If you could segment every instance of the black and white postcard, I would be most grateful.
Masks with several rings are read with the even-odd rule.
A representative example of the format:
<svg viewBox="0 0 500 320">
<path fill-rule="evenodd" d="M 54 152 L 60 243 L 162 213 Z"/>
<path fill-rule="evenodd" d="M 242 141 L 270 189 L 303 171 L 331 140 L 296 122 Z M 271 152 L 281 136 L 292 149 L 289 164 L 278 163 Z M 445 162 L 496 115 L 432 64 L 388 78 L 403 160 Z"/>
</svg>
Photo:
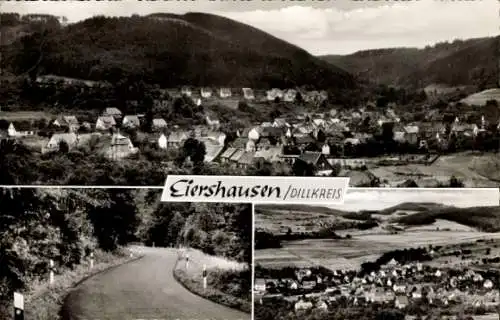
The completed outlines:
<svg viewBox="0 0 500 320">
<path fill-rule="evenodd" d="M 353 1 L 347 0 L 308 2 L 284 1 L 124 1 L 3 1 L 1 20 L 1 58 L 0 129 L 2 133 L 0 166 L 5 174 L 0 179 L 3 184 L 130 185 L 161 186 L 167 174 L 331 176 L 350 177 L 353 187 L 498 187 L 499 111 L 499 69 L 498 4 L 494 0 L 474 1 Z"/>
</svg>

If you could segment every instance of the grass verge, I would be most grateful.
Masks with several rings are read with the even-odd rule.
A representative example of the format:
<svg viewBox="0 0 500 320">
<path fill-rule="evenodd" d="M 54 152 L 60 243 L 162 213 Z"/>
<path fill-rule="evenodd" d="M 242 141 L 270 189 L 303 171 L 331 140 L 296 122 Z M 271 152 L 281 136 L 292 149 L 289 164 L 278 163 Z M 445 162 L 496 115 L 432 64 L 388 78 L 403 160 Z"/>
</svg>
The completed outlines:
<svg viewBox="0 0 500 320">
<path fill-rule="evenodd" d="M 53 285 L 49 286 L 47 282 L 36 282 L 31 286 L 31 290 L 25 293 L 25 319 L 48 320 L 56 320 L 60 319 L 60 311 L 66 296 L 73 287 L 92 276 L 109 269 L 140 258 L 140 256 L 135 255 L 131 257 L 129 250 L 123 250 L 116 253 L 95 252 L 95 265 L 91 270 L 88 262 L 78 266 L 73 270 L 66 270 L 59 275 L 55 275 L 55 280 Z"/>
<path fill-rule="evenodd" d="M 243 264 L 217 257 L 204 254 L 196 250 L 190 250 L 190 269 L 186 272 L 184 260 L 179 260 L 173 271 L 174 278 L 185 288 L 191 292 L 199 296 L 230 308 L 236 309 L 246 313 L 251 314 L 251 271 L 247 268 L 243 268 Z M 207 289 L 203 289 L 202 266 L 204 263 L 207 267 Z"/>
</svg>

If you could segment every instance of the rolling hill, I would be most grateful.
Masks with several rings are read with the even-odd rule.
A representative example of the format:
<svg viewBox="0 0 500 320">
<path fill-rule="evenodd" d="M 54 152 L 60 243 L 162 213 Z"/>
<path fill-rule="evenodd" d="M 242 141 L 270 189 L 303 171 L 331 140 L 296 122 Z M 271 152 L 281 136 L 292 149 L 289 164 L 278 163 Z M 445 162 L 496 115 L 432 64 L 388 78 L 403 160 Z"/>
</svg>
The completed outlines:
<svg viewBox="0 0 500 320">
<path fill-rule="evenodd" d="M 107 17 L 95 17 L 64 27 L 50 30 L 43 35 L 36 33 L 1 48 L 4 61 L 16 71 L 26 70 L 38 62 L 38 74 L 54 74 L 67 77 L 116 82 L 126 77 L 138 78 L 165 87 L 184 85 L 203 86 L 214 86 L 287 87 L 310 85 L 323 89 L 350 88 L 357 84 L 349 73 L 322 60 L 297 47 L 250 26 L 219 16 L 202 13 L 190 13 L 179 15 L 160 13 L 142 17 L 138 16 L 113 18 Z"/>
<path fill-rule="evenodd" d="M 500 36 L 495 37 L 464 40 L 456 40 L 451 43 L 439 43 L 434 46 L 429 46 L 424 49 L 412 48 L 397 48 L 360 51 L 350 55 L 341 56 L 337 55 L 326 55 L 321 58 L 361 78 L 367 79 L 374 83 L 380 84 L 417 87 L 422 88 L 434 84 L 443 84 L 451 86 L 472 85 L 476 86 L 481 90 L 498 86 L 499 77 L 498 64 L 498 58 L 500 50 Z"/>
<path fill-rule="evenodd" d="M 294 215 L 298 212 L 307 212 L 310 219 L 323 219 L 329 215 L 333 217 L 340 217 L 351 220 L 369 220 L 374 219 L 385 225 L 399 224 L 407 227 L 414 226 L 431 225 L 438 220 L 444 220 L 461 224 L 481 231 L 492 232 L 496 232 L 500 231 L 500 207 L 476 207 L 458 208 L 435 203 L 412 203 L 408 202 L 399 204 L 382 210 L 358 211 L 359 212 L 345 211 L 323 207 L 294 205 L 263 205 L 257 206 L 255 210 L 260 219 L 264 221 L 281 219 L 290 221 L 294 219 Z M 403 211 L 407 211 L 406 215 L 397 215 Z M 387 220 L 376 216 L 388 216 Z"/>
</svg>

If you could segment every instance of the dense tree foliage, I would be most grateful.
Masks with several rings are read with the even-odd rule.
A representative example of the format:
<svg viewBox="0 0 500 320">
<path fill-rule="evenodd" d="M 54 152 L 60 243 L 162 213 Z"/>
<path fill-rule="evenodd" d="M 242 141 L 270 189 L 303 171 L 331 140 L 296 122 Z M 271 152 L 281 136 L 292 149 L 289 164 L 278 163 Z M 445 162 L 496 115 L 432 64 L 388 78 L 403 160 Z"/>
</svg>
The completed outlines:
<svg viewBox="0 0 500 320">
<path fill-rule="evenodd" d="M 16 59 L 28 52 L 40 52 L 40 42 L 44 40 L 43 57 L 37 65 L 38 72 L 42 74 L 55 74 L 75 78 L 105 80 L 115 83 L 126 77 L 143 77 L 146 82 L 159 84 L 165 87 L 172 87 L 182 84 L 201 86 L 207 85 L 265 87 L 288 87 L 312 83 L 320 87 L 347 88 L 354 86 L 355 81 L 349 74 L 338 68 L 334 67 L 298 48 L 245 25 L 219 16 L 197 13 L 191 13 L 183 15 L 170 15 L 166 17 L 141 17 L 137 16 L 116 18 L 99 16 L 66 27 L 29 35 L 24 42 L 19 42 L 4 50 L 3 58 L 18 69 L 25 70 L 33 65 L 33 59 Z M 39 58 L 40 55 L 33 54 L 30 58 Z"/>
<path fill-rule="evenodd" d="M 147 243 L 154 243 L 159 246 L 171 246 L 184 245 L 199 249 L 206 253 L 225 257 L 251 263 L 251 250 L 252 216 L 250 205 L 187 203 L 161 203 L 153 214 L 154 223 L 147 233 Z"/>
</svg>

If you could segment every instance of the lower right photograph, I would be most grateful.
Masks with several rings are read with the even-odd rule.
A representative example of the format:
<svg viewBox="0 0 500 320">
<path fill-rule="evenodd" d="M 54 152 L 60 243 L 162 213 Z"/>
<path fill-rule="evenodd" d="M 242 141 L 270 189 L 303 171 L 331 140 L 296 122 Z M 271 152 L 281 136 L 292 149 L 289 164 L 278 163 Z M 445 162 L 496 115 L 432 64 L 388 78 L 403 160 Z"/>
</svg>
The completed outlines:
<svg viewBox="0 0 500 320">
<path fill-rule="evenodd" d="M 352 188 L 347 191 L 343 205 L 310 205 L 254 204 L 254 261 L 253 312 L 255 320 L 299 319 L 304 320 L 374 320 L 411 319 L 498 320 L 500 312 L 500 201 L 498 189 L 396 189 Z"/>
</svg>

